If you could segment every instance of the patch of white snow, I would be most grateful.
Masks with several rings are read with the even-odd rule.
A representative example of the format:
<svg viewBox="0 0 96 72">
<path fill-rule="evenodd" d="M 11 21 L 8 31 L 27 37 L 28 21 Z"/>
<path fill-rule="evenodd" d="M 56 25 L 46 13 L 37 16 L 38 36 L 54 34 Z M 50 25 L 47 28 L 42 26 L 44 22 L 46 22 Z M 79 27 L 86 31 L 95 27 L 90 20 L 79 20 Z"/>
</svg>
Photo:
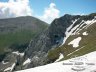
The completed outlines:
<svg viewBox="0 0 96 72">
<path fill-rule="evenodd" d="M 60 53 L 60 54 L 59 58 L 54 62 L 56 62 L 60 61 L 63 57 L 64 58 L 63 54 Z"/>
<path fill-rule="evenodd" d="M 17 55 L 24 56 L 24 53 L 21 53 L 17 51 L 16 52 L 12 52 L 12 53 Z"/>
<path fill-rule="evenodd" d="M 94 19 L 86 21 L 85 20 L 85 24 L 87 24 L 86 28 L 87 28 L 91 25 L 95 23 L 96 21 L 95 16 Z"/>
<path fill-rule="evenodd" d="M 28 58 L 23 64 L 24 65 L 29 64 L 31 61 L 32 60 Z"/>
<path fill-rule="evenodd" d="M 63 43 L 61 44 L 61 47 L 65 42 L 69 36 L 72 34 L 72 33 L 79 25 L 76 26 L 74 28 L 72 28 L 75 23 L 78 19 L 76 19 L 75 21 L 73 21 L 73 24 L 71 25 L 66 30 L 65 34 L 66 36 L 64 37 L 64 39 L 63 39 Z M 72 30 L 69 32 L 70 29 Z M 72 29 L 71 28 L 72 28 Z"/>
<path fill-rule="evenodd" d="M 4 72 L 12 72 L 12 71 L 16 64 L 14 63 L 12 66 L 5 69 Z"/>
<path fill-rule="evenodd" d="M 6 62 L 2 61 L 2 64 L 8 64 L 10 62 Z"/>
<path fill-rule="evenodd" d="M 89 34 L 86 32 L 81 33 L 86 36 L 87 35 Z"/>
<path fill-rule="evenodd" d="M 74 48 L 75 46 L 75 48 L 79 46 L 79 42 L 80 42 L 82 38 L 80 37 L 79 37 L 75 39 L 69 43 L 67 44 L 69 45 L 73 45 Z"/>
<path fill-rule="evenodd" d="M 91 25 L 94 24 L 96 22 L 96 18 L 94 17 L 94 19 L 91 20 L 87 20 L 87 21 L 82 20 L 81 23 L 76 25 L 74 28 L 73 26 L 78 21 L 78 19 L 75 20 L 75 21 L 71 21 L 74 22 L 66 29 L 65 35 L 67 35 L 63 38 L 63 43 L 60 46 L 62 46 L 70 35 L 81 34 L 79 33 L 80 32 L 80 30 L 84 29 L 84 28 L 88 28 Z M 72 33 L 75 30 L 75 32 L 74 33 Z M 86 24 L 85 26 L 82 25 Z M 83 27 L 82 27 L 83 26 Z M 72 27 L 73 27 L 73 28 Z M 82 28 L 81 27 L 82 27 Z M 81 28 L 81 29 L 80 28 Z M 71 30 L 70 29 L 71 29 Z M 70 30 L 70 31 L 69 30 Z"/>
</svg>

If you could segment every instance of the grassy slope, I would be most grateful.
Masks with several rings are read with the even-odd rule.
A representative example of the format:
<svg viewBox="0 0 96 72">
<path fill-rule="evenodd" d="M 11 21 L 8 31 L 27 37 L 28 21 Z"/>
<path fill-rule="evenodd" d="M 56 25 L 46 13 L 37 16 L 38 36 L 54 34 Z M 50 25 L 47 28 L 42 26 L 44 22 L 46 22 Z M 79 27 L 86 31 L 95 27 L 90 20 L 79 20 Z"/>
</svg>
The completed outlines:
<svg viewBox="0 0 96 72">
<path fill-rule="evenodd" d="M 84 29 L 80 31 L 80 35 L 73 35 L 69 37 L 64 45 L 53 50 L 49 51 L 48 55 L 49 59 L 53 60 L 58 58 L 59 57 L 59 53 L 63 53 L 64 54 L 64 58 L 61 60 L 64 60 L 78 56 L 79 56 L 89 53 L 93 51 L 96 51 L 96 31 L 95 33 L 96 29 L 96 23 L 92 25 L 87 29 Z M 78 48 L 73 48 L 72 45 L 68 45 L 68 43 L 78 37 L 80 37 L 78 36 L 82 37 L 82 41 L 81 39 L 80 44 Z M 88 35 L 87 36 L 83 36 L 82 33 L 85 31 L 89 32 L 88 33 Z M 81 49 L 75 52 L 74 51 L 78 49 Z M 73 52 L 75 53 L 72 53 Z M 71 53 L 73 54 L 70 54 Z M 69 54 L 71 55 L 68 55 Z"/>
<path fill-rule="evenodd" d="M 2 54 L 10 49 L 7 47 L 9 47 L 14 44 L 18 44 L 17 45 L 29 43 L 31 39 L 35 37 L 35 35 L 39 34 L 41 32 L 47 28 L 48 26 L 45 22 L 41 21 L 40 20 L 33 17 L 34 18 L 28 17 L 28 19 L 29 20 L 27 20 L 26 16 L 23 21 L 23 19 L 22 18 L 24 17 L 19 18 L 20 17 L 16 18 L 16 19 L 15 21 L 15 18 L 10 19 L 6 19 L 3 21 L 2 19 L 1 22 L 2 20 L 4 23 L 5 27 L 7 25 L 10 27 L 12 27 L 13 24 L 13 28 L 15 25 L 17 28 L 18 29 L 13 32 L 9 31 L 11 32 L 6 32 L 4 33 L 0 32 L 0 54 Z M 18 23 L 19 23 L 18 21 L 17 24 L 16 23 L 17 20 L 21 19 L 20 21 L 21 21 L 20 28 Z M 24 29 L 20 29 L 21 25 L 22 25 L 23 28 Z M 8 20 L 9 22 L 9 24 L 6 24 L 6 23 Z M 27 24 L 26 20 L 27 21 L 28 21 L 28 24 L 27 26 L 26 22 Z M 11 21 L 12 25 L 10 23 Z M 32 22 L 31 20 L 32 18 Z M 24 20 L 25 20 L 25 21 L 24 23 Z M 23 25 L 21 24 L 25 24 Z M 5 22 L 4 21 L 7 21 Z"/>
<path fill-rule="evenodd" d="M 8 47 L 12 44 L 17 43 L 25 43 L 29 42 L 31 38 L 33 38 L 36 33 L 26 30 L 22 30 L 24 31 L 19 31 L 15 33 L 1 34 L 0 37 L 0 51 L 3 52 L 4 50 L 4 48 Z"/>
</svg>

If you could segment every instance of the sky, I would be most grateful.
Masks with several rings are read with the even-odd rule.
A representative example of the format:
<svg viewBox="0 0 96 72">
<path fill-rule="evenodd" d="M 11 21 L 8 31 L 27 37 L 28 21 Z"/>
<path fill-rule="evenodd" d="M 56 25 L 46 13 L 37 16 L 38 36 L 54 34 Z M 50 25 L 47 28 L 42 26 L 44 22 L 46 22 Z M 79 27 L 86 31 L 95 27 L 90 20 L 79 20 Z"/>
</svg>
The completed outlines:
<svg viewBox="0 0 96 72">
<path fill-rule="evenodd" d="M 93 13 L 96 12 L 96 0 L 0 0 L 0 18 L 9 18 L 13 17 L 26 16 L 33 16 L 38 18 L 50 24 L 55 18 L 59 18 L 59 17 L 64 15 L 65 14 L 70 14 L 75 15 L 80 14 L 80 15 Z"/>
</svg>

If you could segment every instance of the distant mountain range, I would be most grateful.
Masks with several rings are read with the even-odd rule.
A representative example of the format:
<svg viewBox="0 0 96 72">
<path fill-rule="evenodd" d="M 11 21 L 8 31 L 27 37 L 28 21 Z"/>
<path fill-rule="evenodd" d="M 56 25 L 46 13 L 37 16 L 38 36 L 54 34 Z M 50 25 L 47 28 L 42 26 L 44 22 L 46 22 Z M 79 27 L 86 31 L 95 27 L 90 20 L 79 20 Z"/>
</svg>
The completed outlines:
<svg viewBox="0 0 96 72">
<path fill-rule="evenodd" d="M 69 59 L 80 56 L 87 54 L 91 52 L 96 51 L 96 18 L 96 13 L 91 13 L 93 14 L 85 15 L 72 15 L 66 14 L 63 16 L 54 20 L 48 28 L 48 24 L 47 27 L 43 21 L 44 25 L 44 31 L 43 31 L 38 34 L 31 40 L 29 44 L 26 48 L 25 51 L 22 51 L 23 46 L 19 51 L 16 47 L 17 50 L 14 50 L 10 52 L 4 57 L 0 65 L 1 72 L 2 71 L 8 71 L 10 72 L 25 69 L 31 68 L 44 65 L 51 63 L 57 62 Z M 1 32 L 5 34 L 7 33 L 5 32 Z M 28 26 L 24 26 L 24 28 L 26 27 Z M 40 26 L 42 24 L 41 22 Z M 16 29 L 19 30 L 19 29 L 20 28 Z M 9 32 L 8 30 L 7 34 Z M 59 56 L 63 55 L 62 56 L 62 57 Z M 35 29 L 37 29 L 36 27 Z M 28 33 L 27 31 L 26 33 Z M 13 48 L 14 49 L 14 45 Z M 39 25 L 38 26 L 39 28 Z M 11 48 L 12 50 L 12 47 Z"/>
</svg>

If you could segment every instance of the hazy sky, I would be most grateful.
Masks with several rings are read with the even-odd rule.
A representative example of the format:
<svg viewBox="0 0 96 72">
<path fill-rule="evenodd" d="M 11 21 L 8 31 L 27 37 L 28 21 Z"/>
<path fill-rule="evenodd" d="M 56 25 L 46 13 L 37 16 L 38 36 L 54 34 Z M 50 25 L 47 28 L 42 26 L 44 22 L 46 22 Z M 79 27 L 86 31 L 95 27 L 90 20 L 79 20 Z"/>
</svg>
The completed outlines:
<svg viewBox="0 0 96 72">
<path fill-rule="evenodd" d="M 68 14 L 82 14 L 80 15 L 84 14 L 88 14 L 91 13 L 96 12 L 96 0 L 0 0 L 0 18 L 6 18 L 13 17 L 24 16 L 28 15 L 37 17 L 38 18 L 47 22 L 48 23 L 49 23 L 54 19 L 59 17 L 62 16 L 67 13 Z"/>
</svg>

